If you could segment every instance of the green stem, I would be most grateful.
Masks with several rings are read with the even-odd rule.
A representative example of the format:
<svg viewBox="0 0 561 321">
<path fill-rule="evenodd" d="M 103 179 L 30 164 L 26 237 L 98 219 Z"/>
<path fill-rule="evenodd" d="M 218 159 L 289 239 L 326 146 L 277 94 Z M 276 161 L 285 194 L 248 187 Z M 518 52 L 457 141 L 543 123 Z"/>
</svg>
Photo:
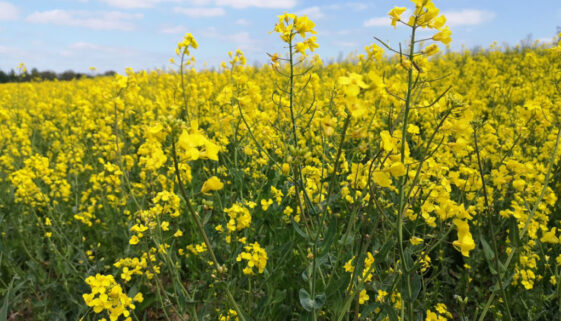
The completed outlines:
<svg viewBox="0 0 561 321">
<path fill-rule="evenodd" d="M 210 241 L 207 235 L 198 213 L 195 211 L 187 194 L 181 179 L 178 164 L 178 162 L 174 140 L 172 138 L 172 153 L 174 164 L 176 177 L 178 182 L 180 192 L 184 198 L 188 209 L 192 217 L 196 224 L 198 229 L 201 234 L 209 252 L 212 260 L 217 270 L 220 274 L 224 273 L 224 269 L 222 265 L 220 265 L 216 257 Z M 225 290 L 230 302 L 236 311 L 241 321 L 246 321 L 245 317 L 242 311 L 234 298 L 230 292 L 227 284 L 226 283 Z"/>
<path fill-rule="evenodd" d="M 185 53 L 183 53 L 181 57 L 180 72 L 181 81 L 182 93 L 184 104 L 184 110 L 183 108 L 184 116 L 184 120 L 188 120 L 189 119 L 189 115 L 187 105 L 186 93 L 184 81 L 184 61 Z"/>
<path fill-rule="evenodd" d="M 399 185 L 399 192 L 400 198 L 397 222 L 397 228 L 399 248 L 400 257 L 403 273 L 402 277 L 405 277 L 407 291 L 405 299 L 407 300 L 408 320 L 412 321 L 414 313 L 413 309 L 411 281 L 409 275 L 410 272 L 406 262 L 403 244 L 403 221 L 405 205 L 405 186 L 407 179 L 407 174 L 401 177 Z M 409 113 L 411 106 L 411 97 L 413 89 L 413 67 L 410 65 L 408 72 L 408 87 L 405 105 L 405 109 L 403 118 L 402 137 L 400 152 L 401 154 L 401 163 L 405 163 L 405 146 L 407 139 L 407 129 Z M 408 58 L 413 62 L 415 43 L 416 19 L 412 27 L 410 48 Z"/>
<path fill-rule="evenodd" d="M 539 206 L 542 201 L 548 186 L 554 162 L 555 162 L 561 137 L 561 127 L 559 127 L 555 146 L 548 165 L 548 168 L 543 187 L 539 197 L 530 213 L 523 229 L 520 235 L 521 240 L 527 231 L 532 220 Z M 496 284 L 493 288 L 491 295 L 487 301 L 482 313 L 479 317 L 478 321 L 483 321 L 486 314 L 495 297 L 495 292 L 497 287 Z M 504 270 L 507 271 L 513 257 L 518 248 L 514 247 L 510 253 L 504 265 Z M 500 270 L 496 272 L 501 273 Z"/>
<path fill-rule="evenodd" d="M 473 131 L 475 148 L 478 164 L 479 170 L 481 178 L 486 210 L 488 220 L 488 224 L 491 230 L 491 237 L 493 246 L 495 270 L 497 271 L 497 276 L 499 285 L 501 290 L 501 294 L 504 302 L 504 306 L 506 309 L 508 319 L 512 321 L 512 317 L 505 289 L 503 283 L 500 269 L 499 264 L 499 255 L 498 248 L 496 240 L 496 235 L 489 201 L 486 188 L 486 184 L 483 171 L 478 144 L 477 136 L 477 132 L 474 127 L 474 133 Z"/>
</svg>

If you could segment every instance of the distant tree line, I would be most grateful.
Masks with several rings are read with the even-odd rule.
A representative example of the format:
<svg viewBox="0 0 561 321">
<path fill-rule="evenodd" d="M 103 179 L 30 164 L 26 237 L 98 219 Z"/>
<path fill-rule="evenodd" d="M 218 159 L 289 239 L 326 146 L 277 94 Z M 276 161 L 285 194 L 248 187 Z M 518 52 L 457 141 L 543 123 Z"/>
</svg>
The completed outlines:
<svg viewBox="0 0 561 321">
<path fill-rule="evenodd" d="M 34 68 L 29 71 L 25 71 L 21 73 L 17 73 L 12 69 L 9 73 L 0 70 L 0 83 L 20 82 L 39 81 L 51 81 L 56 79 L 60 81 L 67 81 L 75 79 L 88 78 L 103 76 L 111 76 L 117 73 L 113 71 L 107 71 L 101 74 L 95 74 L 95 75 L 77 72 L 70 70 L 65 71 L 61 73 L 57 73 L 49 70 L 45 71 L 40 71 L 36 68 Z"/>
</svg>

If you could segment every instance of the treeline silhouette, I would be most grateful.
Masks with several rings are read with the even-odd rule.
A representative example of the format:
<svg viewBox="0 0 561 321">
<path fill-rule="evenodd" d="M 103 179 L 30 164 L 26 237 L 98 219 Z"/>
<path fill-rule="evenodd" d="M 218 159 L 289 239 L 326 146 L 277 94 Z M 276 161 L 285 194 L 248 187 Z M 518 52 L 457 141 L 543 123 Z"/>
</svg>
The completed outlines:
<svg viewBox="0 0 561 321">
<path fill-rule="evenodd" d="M 111 76 L 117 73 L 113 71 L 107 71 L 101 74 L 95 74 L 95 75 L 77 72 L 75 72 L 72 70 L 68 70 L 61 73 L 57 73 L 49 70 L 45 71 L 40 71 L 36 68 L 34 68 L 29 71 L 25 71 L 21 73 L 16 73 L 13 69 L 7 73 L 1 70 L 0 71 L 0 83 L 20 82 L 39 81 L 51 81 L 56 79 L 60 81 L 69 81 L 74 79 L 89 78 L 104 76 Z"/>
</svg>

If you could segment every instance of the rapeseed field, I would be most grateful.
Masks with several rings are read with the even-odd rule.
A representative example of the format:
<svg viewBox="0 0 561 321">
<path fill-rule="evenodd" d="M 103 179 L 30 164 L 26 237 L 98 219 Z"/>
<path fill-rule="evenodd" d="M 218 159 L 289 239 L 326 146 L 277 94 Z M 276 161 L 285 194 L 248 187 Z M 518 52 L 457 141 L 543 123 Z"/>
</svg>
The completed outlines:
<svg viewBox="0 0 561 321">
<path fill-rule="evenodd" d="M 287 51 L 270 54 L 270 63 L 261 67 L 248 66 L 242 50 L 228 53 L 218 71 L 194 69 L 198 43 L 190 33 L 177 45 L 174 72 L 127 70 L 125 75 L 68 81 L 15 83 L 0 85 L 0 320 L 391 320 L 558 320 L 561 316 L 561 208 L 558 199 L 561 193 L 561 47 L 502 48 L 497 45 L 482 51 L 443 52 L 453 37 L 444 17 L 430 0 L 414 0 L 408 17 L 404 7 L 390 10 L 391 23 L 409 26 L 410 37 L 398 48 L 376 39 L 357 56 L 342 63 L 325 64 L 312 52 L 318 47 L 313 22 L 305 16 L 283 13 L 271 30 Z"/>
</svg>

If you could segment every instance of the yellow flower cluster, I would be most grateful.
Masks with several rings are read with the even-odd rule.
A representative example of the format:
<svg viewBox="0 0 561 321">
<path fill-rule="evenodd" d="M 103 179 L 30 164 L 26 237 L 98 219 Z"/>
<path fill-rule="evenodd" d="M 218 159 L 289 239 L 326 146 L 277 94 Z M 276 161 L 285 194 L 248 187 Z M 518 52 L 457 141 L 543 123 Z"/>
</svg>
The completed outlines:
<svg viewBox="0 0 561 321">
<path fill-rule="evenodd" d="M 133 302 L 143 302 L 143 296 L 140 292 L 133 298 L 128 297 L 123 291 L 122 287 L 116 283 L 112 275 L 104 275 L 98 274 L 95 276 L 91 276 L 86 279 L 86 283 L 91 287 L 91 292 L 83 295 L 84 300 L 88 306 L 92 307 L 94 312 L 97 313 L 107 312 L 111 321 L 116 321 L 121 316 L 125 317 L 125 321 L 131 321 L 130 311 L 135 309 Z"/>
<path fill-rule="evenodd" d="M 309 34 L 317 34 L 314 29 L 315 25 L 307 16 L 298 16 L 294 14 L 285 13 L 279 17 L 279 22 L 274 26 L 274 31 L 280 34 L 280 38 L 286 43 L 294 47 L 296 52 L 305 57 L 308 50 L 313 52 L 318 46 L 316 37 L 314 36 L 307 38 Z M 299 42 L 294 42 L 296 35 L 299 35 L 303 40 Z"/>
<path fill-rule="evenodd" d="M 429 309 L 426 312 L 426 316 L 425 321 L 446 321 L 453 318 L 452 314 L 448 311 L 448 309 L 445 304 L 441 303 L 439 303 L 434 307 L 436 311 L 436 312 L 433 311 Z"/>
<path fill-rule="evenodd" d="M 422 308 L 415 306 L 417 316 L 426 313 L 426 321 L 453 319 L 445 306 L 428 292 L 438 279 L 431 276 L 441 268 L 462 275 L 457 281 L 438 284 L 448 293 L 464 293 L 473 303 L 489 285 L 501 272 L 511 295 L 518 289 L 551 301 L 558 292 L 561 242 L 558 201 L 561 189 L 556 141 L 560 120 L 559 53 L 543 47 L 506 49 L 495 45 L 481 53 L 467 51 L 439 54 L 435 42 L 419 50 L 413 43 L 411 56 L 389 55 L 376 45 L 369 45 L 361 55 L 340 63 L 324 65 L 320 59 L 260 67 L 248 66 L 241 50 L 224 56 L 232 68 L 215 71 L 180 70 L 176 72 L 126 70 L 126 75 L 69 81 L 0 85 L 0 210 L 5 214 L 0 229 L 2 241 L 19 250 L 38 243 L 39 267 L 46 266 L 48 276 L 66 277 L 58 269 L 57 259 L 69 260 L 79 280 L 94 273 L 113 273 L 125 285 L 149 290 L 151 298 L 163 287 L 173 287 L 174 295 L 150 306 L 150 312 L 173 305 L 184 307 L 173 298 L 201 303 L 201 293 L 225 302 L 224 289 L 232 289 L 235 299 L 261 295 L 269 286 L 288 291 L 312 261 L 316 264 L 316 282 L 351 275 L 361 266 L 352 283 L 339 288 L 364 310 L 371 299 L 385 309 L 408 310 L 408 297 L 399 287 L 387 287 L 385 281 L 406 282 L 408 270 L 417 274 L 428 291 L 421 291 L 417 302 L 428 302 Z M 111 319 L 130 318 L 134 304 L 110 274 L 86 277 L 92 289 L 83 299 L 97 313 L 107 313 Z M 437 30 L 431 39 L 447 45 L 451 39 L 446 20 L 430 0 L 415 0 L 412 16 L 402 20 L 406 8 L 394 8 L 389 14 L 393 25 Z M 317 48 L 313 23 L 307 18 L 285 13 L 274 28 L 298 58 Z M 242 320 L 233 303 L 222 310 L 211 309 L 194 307 L 195 312 L 210 311 L 206 319 Z M 269 278 L 248 277 L 286 260 L 291 266 L 274 266 L 285 270 Z M 198 44 L 190 34 L 178 46 L 178 55 L 188 55 Z M 15 262 L 25 262 L 33 255 L 10 250 Z M 320 306 L 324 281 L 318 282 L 313 303 Z M 243 261 L 240 275 L 230 279 L 231 266 Z M 67 245 L 79 254 L 61 258 L 59 251 Z M 497 253 L 485 243 L 485 239 L 498 241 Z M 334 305 L 324 304 L 319 313 L 331 313 Z M 409 98 L 408 77 L 417 84 Z M 300 312 L 297 300 L 288 299 L 296 312 Z M 273 62 L 291 60 L 274 54 Z M 251 278 L 249 290 L 238 285 Z M 290 66 L 298 77 L 286 78 Z M 498 257 L 499 271 L 493 266 Z"/>
<path fill-rule="evenodd" d="M 221 314 L 220 313 L 218 321 L 239 321 L 239 318 L 236 311 L 230 308 L 226 314 Z"/>
<path fill-rule="evenodd" d="M 226 227 L 230 232 L 239 231 L 249 227 L 251 223 L 251 215 L 246 207 L 239 203 L 237 203 L 224 210 L 230 219 L 226 225 Z"/>
<path fill-rule="evenodd" d="M 247 275 L 252 275 L 256 273 L 263 273 L 267 264 L 268 257 L 266 251 L 256 241 L 244 247 L 245 251 L 242 251 L 235 260 L 239 262 L 243 260 L 247 261 L 247 266 L 243 269 L 243 273 Z"/>
<path fill-rule="evenodd" d="M 191 33 L 186 33 L 182 42 L 179 42 L 177 47 L 176 49 L 176 53 L 178 56 L 183 54 L 187 55 L 191 55 L 190 54 L 189 48 L 197 49 L 198 48 L 198 44 Z"/>
<path fill-rule="evenodd" d="M 189 131 L 184 130 L 180 135 L 177 143 L 179 156 L 182 161 L 192 161 L 200 159 L 208 159 L 216 161 L 218 160 L 219 147 L 205 136 L 203 134 L 198 128 L 198 123 L 194 121 L 191 123 L 191 127 Z"/>
</svg>

